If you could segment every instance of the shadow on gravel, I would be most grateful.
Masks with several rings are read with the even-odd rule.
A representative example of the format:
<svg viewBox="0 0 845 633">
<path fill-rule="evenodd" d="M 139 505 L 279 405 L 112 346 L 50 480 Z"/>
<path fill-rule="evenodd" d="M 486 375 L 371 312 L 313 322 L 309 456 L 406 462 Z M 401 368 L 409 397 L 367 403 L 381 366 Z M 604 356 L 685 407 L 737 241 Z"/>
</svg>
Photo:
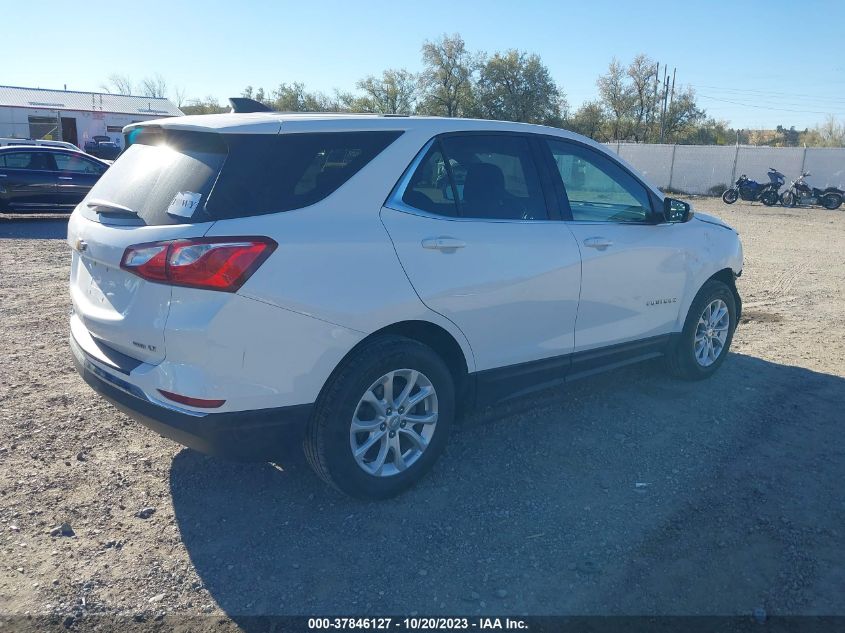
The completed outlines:
<svg viewBox="0 0 845 633">
<path fill-rule="evenodd" d="M 269 614 L 572 614 L 749 614 L 758 606 L 771 614 L 844 613 L 845 554 L 840 541 L 845 512 L 840 483 L 845 479 L 845 444 L 841 427 L 845 405 L 845 379 L 733 353 L 716 377 L 696 384 L 668 380 L 656 364 L 634 367 L 587 380 L 471 418 L 457 429 L 443 458 L 421 485 L 396 499 L 378 503 L 350 500 L 323 485 L 302 462 L 283 467 L 225 462 L 184 450 L 173 459 L 170 488 L 181 538 L 205 587 L 223 610 L 247 631 L 263 630 L 250 616 Z"/>
<path fill-rule="evenodd" d="M 14 219 L 0 218 L 0 239 L 66 239 L 68 219 L 44 218 L 33 217 L 24 219 Z"/>
</svg>

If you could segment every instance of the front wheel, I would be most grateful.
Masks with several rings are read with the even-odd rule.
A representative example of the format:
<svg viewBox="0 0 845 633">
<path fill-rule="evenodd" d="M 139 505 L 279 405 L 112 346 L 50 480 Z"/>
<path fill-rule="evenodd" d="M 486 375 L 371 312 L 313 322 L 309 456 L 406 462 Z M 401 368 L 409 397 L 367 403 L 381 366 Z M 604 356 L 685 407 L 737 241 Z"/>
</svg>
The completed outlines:
<svg viewBox="0 0 845 633">
<path fill-rule="evenodd" d="M 349 495 L 362 498 L 386 498 L 402 492 L 424 476 L 443 450 L 454 415 L 455 389 L 451 372 L 440 357 L 430 348 L 414 340 L 395 336 L 384 336 L 365 344 L 345 360 L 328 382 L 320 396 L 307 432 L 304 446 L 306 457 L 317 474 L 328 483 Z"/>
<path fill-rule="evenodd" d="M 762 193 L 761 198 L 760 197 L 762 203 L 767 206 L 773 206 L 777 204 L 779 200 L 778 193 L 775 191 L 770 189 Z"/>
<path fill-rule="evenodd" d="M 711 376 L 724 361 L 729 349 L 736 326 L 736 304 L 733 292 L 724 282 L 710 279 L 700 290 L 690 306 L 683 330 L 675 344 L 666 357 L 668 369 L 675 376 L 689 380 L 698 380 Z"/>
<path fill-rule="evenodd" d="M 736 189 L 727 189 L 722 195 L 722 200 L 727 204 L 732 204 L 736 202 L 738 198 L 738 193 Z"/>
<path fill-rule="evenodd" d="M 841 206 L 843 201 L 841 196 L 833 193 L 829 193 L 821 197 L 821 203 L 824 208 L 830 210 L 836 210 Z"/>
<path fill-rule="evenodd" d="M 783 206 L 790 207 L 796 207 L 796 198 L 795 194 L 790 191 L 788 191 L 781 195 L 781 202 Z"/>
</svg>

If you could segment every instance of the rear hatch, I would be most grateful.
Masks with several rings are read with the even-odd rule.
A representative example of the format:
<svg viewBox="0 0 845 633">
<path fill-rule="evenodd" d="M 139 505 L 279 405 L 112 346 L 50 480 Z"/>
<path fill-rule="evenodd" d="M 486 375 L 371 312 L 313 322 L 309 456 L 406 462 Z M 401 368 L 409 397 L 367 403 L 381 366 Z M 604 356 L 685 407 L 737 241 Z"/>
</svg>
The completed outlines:
<svg viewBox="0 0 845 633">
<path fill-rule="evenodd" d="M 205 202 L 227 156 L 227 149 L 221 135 L 214 133 L 176 131 L 152 127 L 136 129 L 127 136 L 129 147 L 101 178 L 71 217 L 68 230 L 68 241 L 73 250 L 70 285 L 74 312 L 93 338 L 109 347 L 134 358 L 154 364 L 165 358 L 164 331 L 170 308 L 172 288 L 168 285 L 147 281 L 120 268 L 126 247 L 143 243 L 203 236 L 214 221 L 205 209 Z"/>
</svg>

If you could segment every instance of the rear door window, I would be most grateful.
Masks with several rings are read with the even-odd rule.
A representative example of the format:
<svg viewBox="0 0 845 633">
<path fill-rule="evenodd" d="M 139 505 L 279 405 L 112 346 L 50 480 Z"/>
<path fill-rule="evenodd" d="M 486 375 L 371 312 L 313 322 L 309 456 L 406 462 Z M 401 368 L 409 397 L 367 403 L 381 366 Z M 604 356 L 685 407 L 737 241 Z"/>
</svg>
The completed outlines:
<svg viewBox="0 0 845 633">
<path fill-rule="evenodd" d="M 463 217 L 496 219 L 547 220 L 548 215 L 537 169 L 527 137 L 511 135 L 477 135 L 445 136 L 441 141 L 441 146 L 447 160 L 457 199 L 459 213 Z"/>
<path fill-rule="evenodd" d="M 421 162 L 412 176 L 402 196 L 402 202 L 416 209 L 439 215 L 450 216 L 457 216 L 457 209 L 454 192 L 449 176 L 445 159 L 438 143 L 435 143 Z"/>
</svg>

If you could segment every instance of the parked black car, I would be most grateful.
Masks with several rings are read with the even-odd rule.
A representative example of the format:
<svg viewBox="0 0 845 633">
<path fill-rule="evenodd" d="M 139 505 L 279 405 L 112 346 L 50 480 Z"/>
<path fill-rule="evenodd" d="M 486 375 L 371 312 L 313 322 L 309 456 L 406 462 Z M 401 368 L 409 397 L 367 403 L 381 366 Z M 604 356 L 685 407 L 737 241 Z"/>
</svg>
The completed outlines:
<svg viewBox="0 0 845 633">
<path fill-rule="evenodd" d="M 89 141 L 85 142 L 84 147 L 85 152 L 93 156 L 106 160 L 115 160 L 121 151 L 120 146 L 108 136 L 95 136 Z"/>
<path fill-rule="evenodd" d="M 82 152 L 42 146 L 13 146 L 0 148 L 0 211 L 34 211 L 38 210 L 71 209 L 83 199 L 109 165 Z"/>
</svg>

